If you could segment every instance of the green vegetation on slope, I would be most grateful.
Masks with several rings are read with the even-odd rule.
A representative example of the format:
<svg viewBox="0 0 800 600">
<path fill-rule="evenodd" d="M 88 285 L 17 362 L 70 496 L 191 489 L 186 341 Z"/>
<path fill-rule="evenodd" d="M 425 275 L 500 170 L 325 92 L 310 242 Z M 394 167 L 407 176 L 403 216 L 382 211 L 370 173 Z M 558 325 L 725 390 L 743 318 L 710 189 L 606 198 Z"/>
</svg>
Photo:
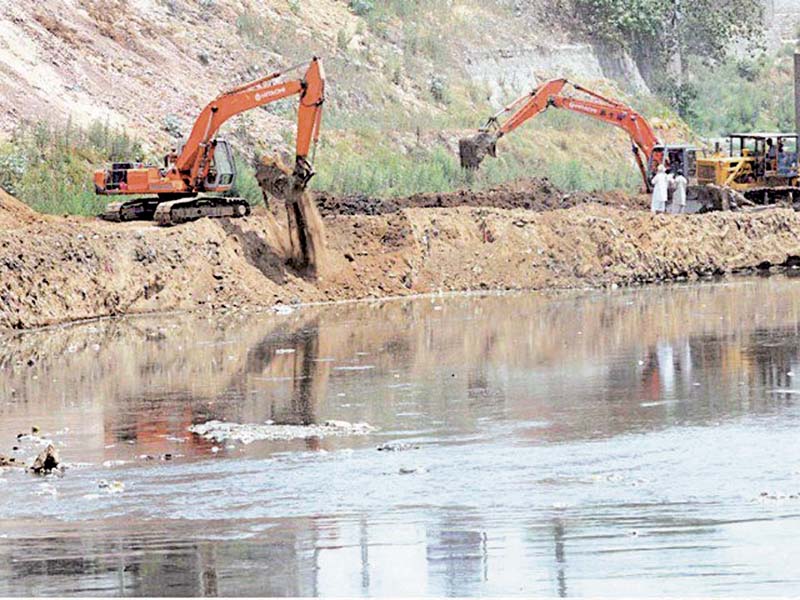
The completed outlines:
<svg viewBox="0 0 800 600">
<path fill-rule="evenodd" d="M 326 58 L 328 72 L 336 91 L 327 101 L 322 144 L 316 158 L 317 175 L 312 186 L 338 194 L 362 194 L 379 197 L 450 191 L 468 186 L 479 188 L 533 175 L 548 178 L 567 191 L 617 188 L 638 189 L 640 179 L 634 164 L 629 160 L 627 140 L 617 148 L 615 134 L 606 126 L 578 116 L 551 111 L 503 141 L 497 159 L 487 158 L 478 173 L 465 173 L 459 166 L 456 151 L 458 137 L 476 129 L 497 108 L 489 104 L 490 89 L 472 82 L 463 72 L 457 48 L 460 43 L 479 47 L 483 30 L 463 20 L 448 0 L 349 0 L 350 10 L 361 18 L 356 29 L 339 31 L 336 55 Z M 503 3 L 486 3 L 480 6 L 489 21 L 498 23 L 513 18 L 511 9 Z M 364 47 L 350 43 L 354 38 L 363 38 L 364 30 L 385 42 Z M 615 145 L 611 150 L 595 148 L 598 140 Z M 575 129 L 565 142 L 564 131 Z"/>
<path fill-rule="evenodd" d="M 441 144 L 428 147 L 421 145 L 400 151 L 377 131 L 369 135 L 345 136 L 324 144 L 317 156 L 316 169 L 318 174 L 313 181 L 314 188 L 342 195 L 363 194 L 373 197 L 405 196 L 425 192 L 446 192 L 468 187 L 479 189 L 530 176 L 547 177 L 558 187 L 566 191 L 587 191 L 617 189 L 636 190 L 641 182 L 636 168 L 622 168 L 590 159 L 582 160 L 573 156 L 563 140 L 558 156 L 547 156 L 550 143 L 541 144 L 541 140 L 563 130 L 537 123 L 537 128 L 503 139 L 496 158 L 487 157 L 478 172 L 467 172 L 461 169 L 457 155 Z M 576 145 L 583 142 L 591 145 L 591 133 L 576 136 Z M 370 149 L 368 155 L 358 150 L 365 147 Z M 577 156 L 592 156 L 586 150 Z M 576 127 L 587 126 L 585 121 Z"/>
<path fill-rule="evenodd" d="M 738 46 L 731 43 L 736 40 L 740 49 L 744 43 L 753 48 L 760 44 L 764 25 L 764 0 L 698 0 L 665 2 L 661 0 L 574 0 L 578 25 L 590 38 L 624 47 L 633 55 L 651 88 L 670 103 L 683 117 L 696 92 L 688 81 L 697 65 L 721 62 L 732 56 Z"/>
<path fill-rule="evenodd" d="M 789 45 L 776 57 L 762 55 L 754 59 L 731 59 L 714 66 L 696 65 L 692 71 L 697 74 L 691 80 L 693 92 L 692 97 L 686 108 L 686 119 L 697 132 L 704 136 L 722 136 L 732 132 L 765 131 L 792 131 L 794 126 L 793 75 L 793 48 Z"/>
<path fill-rule="evenodd" d="M 9 141 L 0 146 L 0 185 L 7 190 L 40 212 L 55 214 L 98 214 L 106 201 L 95 196 L 92 178 L 93 165 L 101 165 L 106 161 L 126 159 L 141 155 L 141 146 L 124 132 L 112 130 L 107 124 L 96 123 L 87 129 L 78 128 L 69 123 L 60 128 L 41 122 L 31 126 L 20 126 Z"/>
<path fill-rule="evenodd" d="M 69 123 L 62 127 L 40 122 L 30 126 L 20 126 L 6 143 L 0 144 L 0 186 L 40 212 L 50 214 L 98 215 L 111 198 L 94 194 L 93 171 L 115 161 L 143 160 L 158 164 L 159 158 L 145 156 L 141 144 L 125 131 L 112 128 L 106 123 L 96 122 L 84 130 Z M 238 174 L 233 193 L 246 198 L 253 204 L 260 202 L 262 197 L 253 169 L 245 160 L 237 155 L 236 160 Z"/>
</svg>

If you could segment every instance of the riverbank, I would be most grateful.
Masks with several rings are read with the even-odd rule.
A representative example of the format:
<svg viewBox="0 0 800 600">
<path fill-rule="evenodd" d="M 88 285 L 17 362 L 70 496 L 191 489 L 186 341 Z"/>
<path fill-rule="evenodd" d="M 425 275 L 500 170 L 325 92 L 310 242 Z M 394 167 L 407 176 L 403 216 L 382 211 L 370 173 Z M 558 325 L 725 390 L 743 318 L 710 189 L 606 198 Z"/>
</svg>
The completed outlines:
<svg viewBox="0 0 800 600">
<path fill-rule="evenodd" d="M 502 208 L 476 206 L 470 193 L 460 192 L 463 202 L 449 196 L 440 201 L 441 208 L 416 201 L 395 201 L 394 212 L 369 209 L 367 214 L 341 214 L 322 208 L 327 230 L 328 259 L 318 279 L 309 278 L 287 266 L 289 243 L 284 215 L 261 210 L 247 219 L 204 220 L 165 230 L 148 223 L 108 223 L 89 218 L 39 216 L 6 195 L 0 199 L 0 329 L 26 329 L 82 319 L 162 311 L 215 310 L 459 291 L 621 286 L 721 274 L 790 263 L 800 258 L 800 214 L 781 208 L 757 213 L 715 213 L 706 215 L 654 216 L 641 209 L 640 199 L 603 195 L 595 205 L 590 197 L 572 203 L 566 194 L 565 208 L 553 208 L 522 192 Z"/>
</svg>

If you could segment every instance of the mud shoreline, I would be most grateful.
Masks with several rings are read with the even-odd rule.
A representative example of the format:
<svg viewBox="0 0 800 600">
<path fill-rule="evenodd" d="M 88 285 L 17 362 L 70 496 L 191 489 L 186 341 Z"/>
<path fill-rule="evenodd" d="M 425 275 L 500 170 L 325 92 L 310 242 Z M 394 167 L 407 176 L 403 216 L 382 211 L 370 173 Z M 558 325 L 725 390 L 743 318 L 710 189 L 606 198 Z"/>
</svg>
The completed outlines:
<svg viewBox="0 0 800 600">
<path fill-rule="evenodd" d="M 800 216 L 790 209 L 777 209 L 754 213 L 716 213 L 704 215 L 654 216 L 640 208 L 640 196 L 599 195 L 596 204 L 587 196 L 557 194 L 566 208 L 548 209 L 552 196 L 544 196 L 539 186 L 530 190 L 468 192 L 392 201 L 392 211 L 367 203 L 361 214 L 337 214 L 321 204 L 326 226 L 329 260 L 317 280 L 290 269 L 286 263 L 291 248 L 282 214 L 261 210 L 246 219 L 204 220 L 166 229 L 146 223 L 107 223 L 88 218 L 39 216 L 8 196 L 0 196 L 0 331 L 20 330 L 121 315 L 191 311 L 265 310 L 278 305 L 300 305 L 448 293 L 526 290 L 536 291 L 626 286 L 731 274 L 800 263 Z M 476 206 L 488 197 L 491 207 Z"/>
</svg>

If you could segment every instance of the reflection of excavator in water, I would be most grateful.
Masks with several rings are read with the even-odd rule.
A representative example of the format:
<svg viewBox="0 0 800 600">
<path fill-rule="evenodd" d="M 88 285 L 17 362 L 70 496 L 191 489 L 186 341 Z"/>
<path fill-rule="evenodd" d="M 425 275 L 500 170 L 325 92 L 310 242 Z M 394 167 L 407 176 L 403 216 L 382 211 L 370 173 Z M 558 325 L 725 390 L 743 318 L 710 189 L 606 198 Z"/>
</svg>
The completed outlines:
<svg viewBox="0 0 800 600">
<path fill-rule="evenodd" d="M 297 67 L 274 73 L 221 94 L 205 107 L 195 122 L 189 138 L 178 151 L 173 151 L 165 157 L 163 166 L 134 163 L 114 163 L 110 169 L 96 171 L 94 177 L 96 193 L 104 195 L 151 195 L 147 197 L 109 204 L 103 217 L 109 220 L 122 221 L 153 218 L 161 225 L 171 225 L 207 217 L 239 217 L 248 215 L 251 209 L 245 199 L 217 196 L 232 189 L 236 174 L 232 151 L 228 142 L 215 137 L 221 126 L 233 116 L 284 98 L 299 95 L 295 169 L 291 173 L 279 163 L 265 160 L 258 168 L 257 177 L 265 192 L 280 197 L 290 190 L 303 191 L 314 173 L 308 158 L 311 143 L 318 141 L 324 97 L 325 77 L 321 62 L 315 57 L 301 79 L 273 82 Z M 291 222 L 295 209 L 296 200 L 289 210 Z M 198 195 L 205 192 L 216 195 Z"/>
<path fill-rule="evenodd" d="M 459 147 L 462 168 L 477 169 L 487 154 L 496 158 L 496 144 L 499 139 L 541 113 L 551 106 L 572 111 L 603 121 L 621 128 L 629 134 L 633 144 L 632 148 L 647 190 L 651 191 L 651 180 L 659 163 L 671 166 L 674 172 L 680 171 L 691 183 L 696 175 L 696 149 L 685 145 L 663 145 L 657 138 L 653 129 L 646 119 L 631 108 L 618 101 L 610 99 L 564 79 L 556 79 L 543 84 L 515 101 L 491 117 L 477 135 L 460 140 Z M 593 98 L 589 100 L 561 94 L 567 85 Z M 508 112 L 513 114 L 501 122 L 500 117 Z"/>
</svg>

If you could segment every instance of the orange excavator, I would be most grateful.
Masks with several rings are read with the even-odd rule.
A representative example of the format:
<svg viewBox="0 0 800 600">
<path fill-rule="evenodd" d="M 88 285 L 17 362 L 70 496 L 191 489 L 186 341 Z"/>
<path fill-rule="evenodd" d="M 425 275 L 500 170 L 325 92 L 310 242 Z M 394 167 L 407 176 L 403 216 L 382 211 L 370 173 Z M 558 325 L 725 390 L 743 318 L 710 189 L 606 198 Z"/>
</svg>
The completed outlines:
<svg viewBox="0 0 800 600">
<path fill-rule="evenodd" d="M 564 79 L 555 79 L 541 85 L 529 93 L 519 98 L 491 117 L 477 135 L 460 140 L 459 145 L 461 164 L 466 169 L 477 169 L 487 154 L 496 158 L 496 144 L 498 140 L 551 107 L 569 110 L 603 121 L 620 128 L 628 133 L 632 142 L 632 149 L 647 190 L 651 192 L 651 180 L 659 163 L 669 165 L 675 172 L 680 171 L 690 182 L 696 177 L 696 149 L 686 145 L 664 145 L 658 139 L 652 127 L 644 117 L 631 108 L 616 100 L 611 99 Z M 586 99 L 562 93 L 567 86 L 590 97 Z M 501 121 L 501 116 L 512 113 L 507 119 Z"/>
<path fill-rule="evenodd" d="M 221 126 L 232 116 L 292 96 L 299 96 L 295 166 L 291 178 L 294 189 L 304 189 L 314 172 L 309 160 L 310 144 L 318 142 L 324 100 L 325 76 L 321 61 L 314 56 L 302 78 L 275 82 L 300 65 L 274 73 L 221 94 L 207 105 L 196 120 L 190 135 L 183 145 L 165 156 L 163 166 L 129 162 L 112 164 L 110 169 L 95 171 L 94 179 L 96 193 L 103 195 L 150 195 L 146 197 L 109 204 L 102 218 L 118 221 L 155 219 L 161 225 L 171 225 L 206 217 L 240 217 L 250 214 L 250 207 L 245 199 L 224 197 L 220 194 L 232 190 L 236 174 L 236 170 L 230 143 L 216 137 Z"/>
</svg>

